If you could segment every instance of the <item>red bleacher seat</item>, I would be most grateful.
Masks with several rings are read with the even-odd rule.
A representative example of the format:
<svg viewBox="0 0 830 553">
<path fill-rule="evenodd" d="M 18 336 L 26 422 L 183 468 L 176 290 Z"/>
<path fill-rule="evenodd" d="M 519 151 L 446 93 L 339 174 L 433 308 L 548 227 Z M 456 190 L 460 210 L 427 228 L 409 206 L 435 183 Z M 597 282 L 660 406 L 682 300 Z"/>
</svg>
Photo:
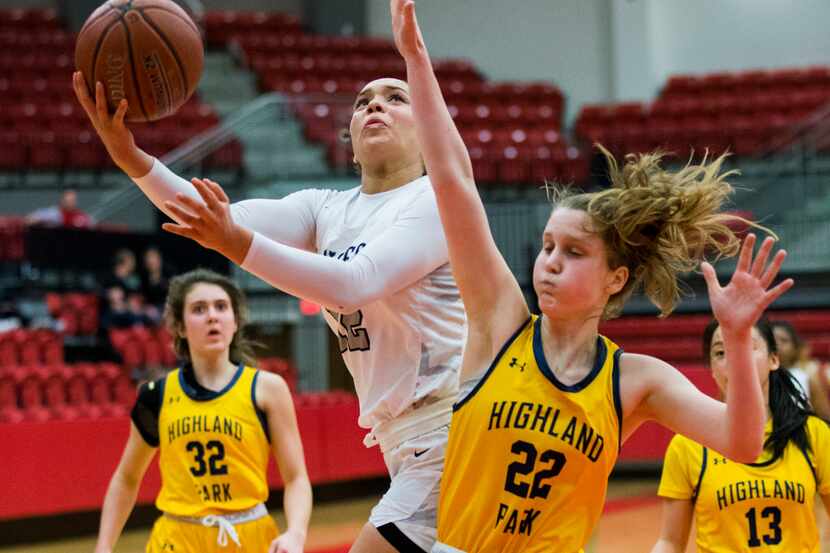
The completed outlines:
<svg viewBox="0 0 830 553">
<path fill-rule="evenodd" d="M 10 376 L 6 376 L 5 374 L 0 374 L 0 409 L 8 407 L 16 407 L 18 403 L 17 392 L 17 388 L 15 383 Z"/>
<path fill-rule="evenodd" d="M 135 385 L 129 377 L 125 375 L 120 375 L 113 384 L 113 397 L 116 403 L 130 406 L 134 403 L 136 395 L 136 389 Z"/>
<path fill-rule="evenodd" d="M 24 421 L 25 417 L 23 411 L 14 406 L 7 406 L 3 407 L 0 407 L 0 423 L 19 423 Z"/>
<path fill-rule="evenodd" d="M 44 405 L 44 392 L 43 388 L 44 380 L 42 372 L 33 368 L 29 368 L 18 385 L 20 406 L 26 409 Z"/>
</svg>

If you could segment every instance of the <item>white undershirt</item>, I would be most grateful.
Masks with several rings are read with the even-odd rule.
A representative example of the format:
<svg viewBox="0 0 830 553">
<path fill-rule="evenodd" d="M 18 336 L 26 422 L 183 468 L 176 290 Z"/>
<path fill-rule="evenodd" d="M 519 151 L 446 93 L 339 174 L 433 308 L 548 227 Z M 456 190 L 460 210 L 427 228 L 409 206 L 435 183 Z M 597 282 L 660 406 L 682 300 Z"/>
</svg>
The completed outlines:
<svg viewBox="0 0 830 553">
<path fill-rule="evenodd" d="M 354 379 L 361 407 L 359 422 L 364 428 L 373 428 L 412 410 L 417 403 L 455 397 L 466 324 L 463 306 L 448 263 L 447 247 L 432 188 L 426 176 L 398 188 L 377 194 L 363 194 L 359 187 L 344 191 L 310 189 L 297 192 L 280 199 L 253 199 L 233 204 L 230 209 L 235 222 L 254 231 L 254 240 L 241 266 L 280 290 L 324 305 L 325 318 L 340 340 L 344 360 Z M 159 209 L 178 192 L 199 198 L 193 186 L 156 160 L 149 174 L 133 180 Z"/>
</svg>

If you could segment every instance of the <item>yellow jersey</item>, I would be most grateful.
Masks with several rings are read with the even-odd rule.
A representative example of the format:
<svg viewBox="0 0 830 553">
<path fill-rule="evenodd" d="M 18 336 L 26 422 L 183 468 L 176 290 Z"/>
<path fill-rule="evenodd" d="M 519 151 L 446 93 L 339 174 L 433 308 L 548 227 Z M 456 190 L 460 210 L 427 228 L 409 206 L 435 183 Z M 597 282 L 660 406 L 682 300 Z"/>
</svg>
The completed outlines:
<svg viewBox="0 0 830 553">
<path fill-rule="evenodd" d="M 694 515 L 697 528 L 696 544 L 700 553 L 768 552 L 819 553 L 820 545 L 815 513 L 816 493 L 823 495 L 830 493 L 830 428 L 818 417 L 809 417 L 807 424 L 807 433 L 811 446 L 810 451 L 803 451 L 791 441 L 780 458 L 773 461 L 765 451 L 755 464 L 738 463 L 681 435 L 675 435 L 667 450 L 658 495 L 667 498 L 694 501 Z M 766 433 L 771 432 L 771 422 L 767 422 Z"/>
<path fill-rule="evenodd" d="M 561 383 L 547 364 L 542 347 L 541 318 L 532 316 L 506 343 L 480 381 L 454 407 L 441 485 L 438 514 L 438 541 L 450 551 L 479 552 L 538 552 L 577 553 L 587 542 L 603 509 L 608 477 L 617 459 L 620 444 L 621 408 L 619 397 L 619 347 L 605 337 L 598 337 L 596 361 L 590 373 L 578 383 L 571 385 Z"/>
<path fill-rule="evenodd" d="M 159 465 L 163 485 L 155 503 L 160 511 L 176 515 L 196 517 L 250 509 L 268 498 L 267 468 L 270 450 L 264 414 L 255 405 L 255 389 L 258 370 L 240 365 L 232 379 L 223 390 L 215 392 L 195 387 L 191 369 L 189 382 L 183 370 L 177 369 L 158 382 L 162 385 L 158 425 Z"/>
</svg>

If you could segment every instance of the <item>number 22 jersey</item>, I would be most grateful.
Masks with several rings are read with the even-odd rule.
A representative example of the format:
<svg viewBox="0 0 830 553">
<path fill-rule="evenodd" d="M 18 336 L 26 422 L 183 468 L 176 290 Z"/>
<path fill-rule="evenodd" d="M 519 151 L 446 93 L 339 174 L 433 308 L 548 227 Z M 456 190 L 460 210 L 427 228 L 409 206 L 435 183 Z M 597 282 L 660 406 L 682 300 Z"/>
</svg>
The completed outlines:
<svg viewBox="0 0 830 553">
<path fill-rule="evenodd" d="M 609 475 L 617 459 L 620 441 L 619 360 L 621 350 L 607 338 L 598 337 L 596 360 L 591 372 L 577 384 L 562 384 L 548 366 L 543 353 L 540 329 L 541 319 L 534 315 L 507 343 L 474 389 L 455 405 L 442 480 L 438 517 L 438 544 L 432 551 L 495 552 L 540 552 L 577 553 L 588 540 L 602 511 Z"/>
</svg>

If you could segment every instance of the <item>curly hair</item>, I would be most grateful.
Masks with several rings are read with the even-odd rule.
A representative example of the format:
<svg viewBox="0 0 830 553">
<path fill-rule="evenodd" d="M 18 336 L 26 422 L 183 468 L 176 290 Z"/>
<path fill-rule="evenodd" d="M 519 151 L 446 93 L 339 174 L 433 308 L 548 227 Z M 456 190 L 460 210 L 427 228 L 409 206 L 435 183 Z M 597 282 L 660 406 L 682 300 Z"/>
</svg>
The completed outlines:
<svg viewBox="0 0 830 553">
<path fill-rule="evenodd" d="M 180 332 L 184 327 L 184 310 L 186 297 L 195 285 L 202 283 L 214 284 L 222 288 L 229 296 L 237 325 L 237 330 L 232 339 L 230 346 L 229 360 L 234 363 L 243 363 L 249 366 L 255 366 L 255 356 L 253 350 L 253 343 L 245 337 L 244 328 L 247 322 L 248 311 L 246 298 L 241 289 L 229 278 L 213 271 L 207 269 L 199 268 L 177 276 L 171 279 L 165 304 L 164 313 L 164 319 L 169 332 L 173 337 L 175 352 L 180 359 L 190 362 L 191 358 L 188 341 Z"/>
<path fill-rule="evenodd" d="M 664 153 L 628 154 L 622 167 L 604 147 L 597 145 L 607 160 L 611 186 L 605 190 L 589 193 L 576 193 L 570 188 L 553 186 L 551 199 L 556 206 L 584 211 L 589 215 L 592 230 L 604 240 L 610 268 L 628 267 L 629 277 L 623 288 L 610 298 L 603 312 L 603 319 L 609 319 L 618 316 L 629 297 L 640 287 L 665 318 L 674 309 L 681 295 L 678 274 L 691 271 L 712 251 L 716 258 L 735 255 L 739 251 L 740 241 L 728 223 L 738 222 L 773 233 L 763 227 L 736 215 L 722 211 L 733 190 L 726 178 L 736 175 L 737 171 L 721 171 L 726 154 L 709 161 L 706 155 L 699 164 L 688 163 L 678 171 L 667 171 L 660 165 Z"/>
</svg>

